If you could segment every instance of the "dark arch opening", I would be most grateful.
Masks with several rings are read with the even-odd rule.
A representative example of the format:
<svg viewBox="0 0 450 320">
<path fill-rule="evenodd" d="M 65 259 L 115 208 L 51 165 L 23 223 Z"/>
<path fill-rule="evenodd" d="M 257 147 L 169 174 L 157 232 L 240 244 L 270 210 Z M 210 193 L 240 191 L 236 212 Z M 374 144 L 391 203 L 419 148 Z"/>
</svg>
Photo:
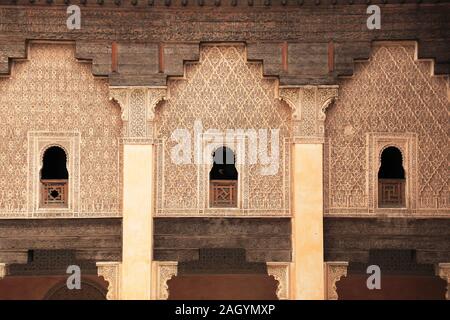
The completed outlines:
<svg viewBox="0 0 450 320">
<path fill-rule="evenodd" d="M 56 146 L 54 146 L 47 149 L 44 154 L 43 161 L 43 167 L 41 171 L 41 179 L 46 180 L 68 180 L 68 172 L 66 166 L 66 155 L 65 151 L 61 148 Z"/>
<path fill-rule="evenodd" d="M 402 156 L 401 152 L 398 148 L 390 146 L 384 149 L 381 155 L 381 165 L 378 174 L 378 179 L 405 179 L 405 175 L 404 170 L 402 163 Z"/>
<path fill-rule="evenodd" d="M 237 170 L 235 166 L 235 155 L 231 149 L 224 146 L 217 149 L 213 154 L 213 166 L 210 172 L 210 180 L 238 180 L 238 174 Z"/>
</svg>

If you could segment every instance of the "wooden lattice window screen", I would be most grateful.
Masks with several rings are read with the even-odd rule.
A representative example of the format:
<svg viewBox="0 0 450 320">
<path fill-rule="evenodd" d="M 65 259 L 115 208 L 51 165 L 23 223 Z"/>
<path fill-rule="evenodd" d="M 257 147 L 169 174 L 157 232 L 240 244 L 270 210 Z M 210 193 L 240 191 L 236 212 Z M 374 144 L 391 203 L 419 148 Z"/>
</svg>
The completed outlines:
<svg viewBox="0 0 450 320">
<path fill-rule="evenodd" d="M 210 207 L 237 207 L 237 180 L 210 180 Z"/>
<path fill-rule="evenodd" d="M 53 179 L 49 180 L 41 180 L 41 205 L 45 207 L 67 207 L 68 193 L 68 180 L 60 180 Z"/>
<path fill-rule="evenodd" d="M 405 207 L 405 179 L 378 179 L 378 193 L 379 207 Z"/>
</svg>

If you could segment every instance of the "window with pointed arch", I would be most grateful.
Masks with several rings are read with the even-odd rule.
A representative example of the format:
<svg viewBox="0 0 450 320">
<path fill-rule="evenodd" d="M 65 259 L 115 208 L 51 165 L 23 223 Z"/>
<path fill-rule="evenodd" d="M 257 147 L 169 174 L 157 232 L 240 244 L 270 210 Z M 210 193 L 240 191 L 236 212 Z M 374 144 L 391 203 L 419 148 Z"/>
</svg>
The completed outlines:
<svg viewBox="0 0 450 320">
<path fill-rule="evenodd" d="M 40 172 L 41 192 L 41 207 L 67 207 L 68 201 L 68 184 L 69 176 L 67 168 L 67 156 L 65 150 L 58 146 L 51 146 L 44 151 L 43 158 L 42 168 Z"/>
<path fill-rule="evenodd" d="M 404 207 L 406 206 L 405 199 L 405 188 L 406 182 L 405 175 L 405 171 L 403 167 L 403 157 L 401 152 L 396 146 L 388 146 L 381 152 L 381 164 L 378 173 L 378 207 L 383 208 L 393 208 Z"/>
<path fill-rule="evenodd" d="M 235 165 L 236 156 L 232 150 L 225 146 L 223 146 L 216 149 L 212 154 L 213 160 L 213 165 L 209 174 L 210 186 L 210 207 L 226 207 L 230 208 L 237 207 L 238 172 Z"/>
</svg>

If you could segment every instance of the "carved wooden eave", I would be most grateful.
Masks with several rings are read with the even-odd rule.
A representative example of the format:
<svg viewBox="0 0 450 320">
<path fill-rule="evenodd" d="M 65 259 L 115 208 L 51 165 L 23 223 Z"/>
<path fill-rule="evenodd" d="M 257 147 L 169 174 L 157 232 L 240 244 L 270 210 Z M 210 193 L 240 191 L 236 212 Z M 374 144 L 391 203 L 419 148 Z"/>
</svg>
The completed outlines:
<svg viewBox="0 0 450 320">
<path fill-rule="evenodd" d="M 121 296 L 121 262 L 98 262 L 96 263 L 98 275 L 104 278 L 104 280 L 108 282 L 108 292 L 106 296 L 108 300 L 119 300 Z"/>
<path fill-rule="evenodd" d="M 167 87 L 110 87 L 110 100 L 114 100 L 118 103 L 121 109 L 121 116 L 123 123 L 123 138 L 125 143 L 152 143 L 154 136 L 154 126 L 155 108 L 160 101 L 168 99 Z"/>
<path fill-rule="evenodd" d="M 278 281 L 278 284 L 276 292 L 278 299 L 283 300 L 289 299 L 289 294 L 290 290 L 289 285 L 289 272 L 290 262 L 267 262 L 267 272 L 269 276 L 273 276 L 276 281 Z"/>
<path fill-rule="evenodd" d="M 334 262 L 325 262 L 325 270 L 326 280 L 325 287 L 326 292 L 325 292 L 327 300 L 338 300 L 338 296 L 336 284 L 342 277 L 346 277 L 347 275 L 348 262 L 338 262 L 332 261 Z"/>
<path fill-rule="evenodd" d="M 329 86 L 280 86 L 278 94 L 280 100 L 284 100 L 292 109 L 293 134 L 293 139 L 295 143 L 324 143 L 325 132 L 324 125 L 326 117 L 326 110 L 338 97 L 338 85 L 331 85 Z"/>
<path fill-rule="evenodd" d="M 438 276 L 447 282 L 447 287 L 446 294 L 445 296 L 446 300 L 450 300 L 450 263 L 439 263 L 436 267 L 436 275 Z"/>
</svg>

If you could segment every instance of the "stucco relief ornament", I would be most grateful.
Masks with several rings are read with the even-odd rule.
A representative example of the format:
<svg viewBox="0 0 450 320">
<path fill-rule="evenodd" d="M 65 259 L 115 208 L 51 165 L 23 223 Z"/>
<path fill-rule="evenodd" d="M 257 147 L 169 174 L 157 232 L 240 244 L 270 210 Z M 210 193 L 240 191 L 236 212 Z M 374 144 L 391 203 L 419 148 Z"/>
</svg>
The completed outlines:
<svg viewBox="0 0 450 320">
<path fill-rule="evenodd" d="M 348 262 L 327 262 L 327 300 L 338 300 L 338 296 L 336 283 L 343 277 L 347 277 L 347 272 Z"/>
<path fill-rule="evenodd" d="M 121 115 L 122 121 L 128 121 L 128 90 L 126 89 L 114 89 L 110 88 L 110 92 L 109 96 L 110 100 L 112 100 L 116 101 L 119 105 L 121 109 Z"/>
<path fill-rule="evenodd" d="M 167 99 L 167 87 L 125 87 L 127 88 L 110 87 L 110 100 L 116 101 L 119 105 L 122 111 L 121 116 L 123 123 L 123 137 L 126 143 L 150 143 L 153 138 L 155 110 L 157 104 L 161 101 Z"/>
<path fill-rule="evenodd" d="M 447 282 L 447 289 L 446 294 L 445 296 L 446 300 L 450 300 L 450 263 L 439 263 L 439 264 L 436 268 L 436 275 L 437 275 Z"/>
<path fill-rule="evenodd" d="M 298 87 L 283 87 L 279 88 L 279 99 L 286 101 L 292 110 L 293 134 L 294 140 L 298 143 L 324 143 L 324 124 L 326 117 L 326 109 L 334 102 L 338 95 L 338 86 L 300 86 Z"/>
<path fill-rule="evenodd" d="M 0 263 L 0 280 L 4 278 L 6 276 L 7 272 L 7 265 L 3 263 Z"/>
<path fill-rule="evenodd" d="M 120 292 L 121 270 L 121 262 L 97 262 L 97 268 L 98 276 L 103 277 L 108 283 L 107 300 L 116 300 L 120 299 Z"/>
<path fill-rule="evenodd" d="M 268 275 L 273 276 L 276 281 L 278 281 L 278 284 L 276 292 L 278 298 L 281 300 L 289 299 L 289 263 L 267 262 L 267 271 Z"/>
<path fill-rule="evenodd" d="M 158 292 L 157 299 L 160 300 L 167 300 L 169 297 L 169 288 L 167 282 L 173 277 L 177 275 L 178 269 L 177 262 L 160 262 L 158 266 Z"/>
</svg>

